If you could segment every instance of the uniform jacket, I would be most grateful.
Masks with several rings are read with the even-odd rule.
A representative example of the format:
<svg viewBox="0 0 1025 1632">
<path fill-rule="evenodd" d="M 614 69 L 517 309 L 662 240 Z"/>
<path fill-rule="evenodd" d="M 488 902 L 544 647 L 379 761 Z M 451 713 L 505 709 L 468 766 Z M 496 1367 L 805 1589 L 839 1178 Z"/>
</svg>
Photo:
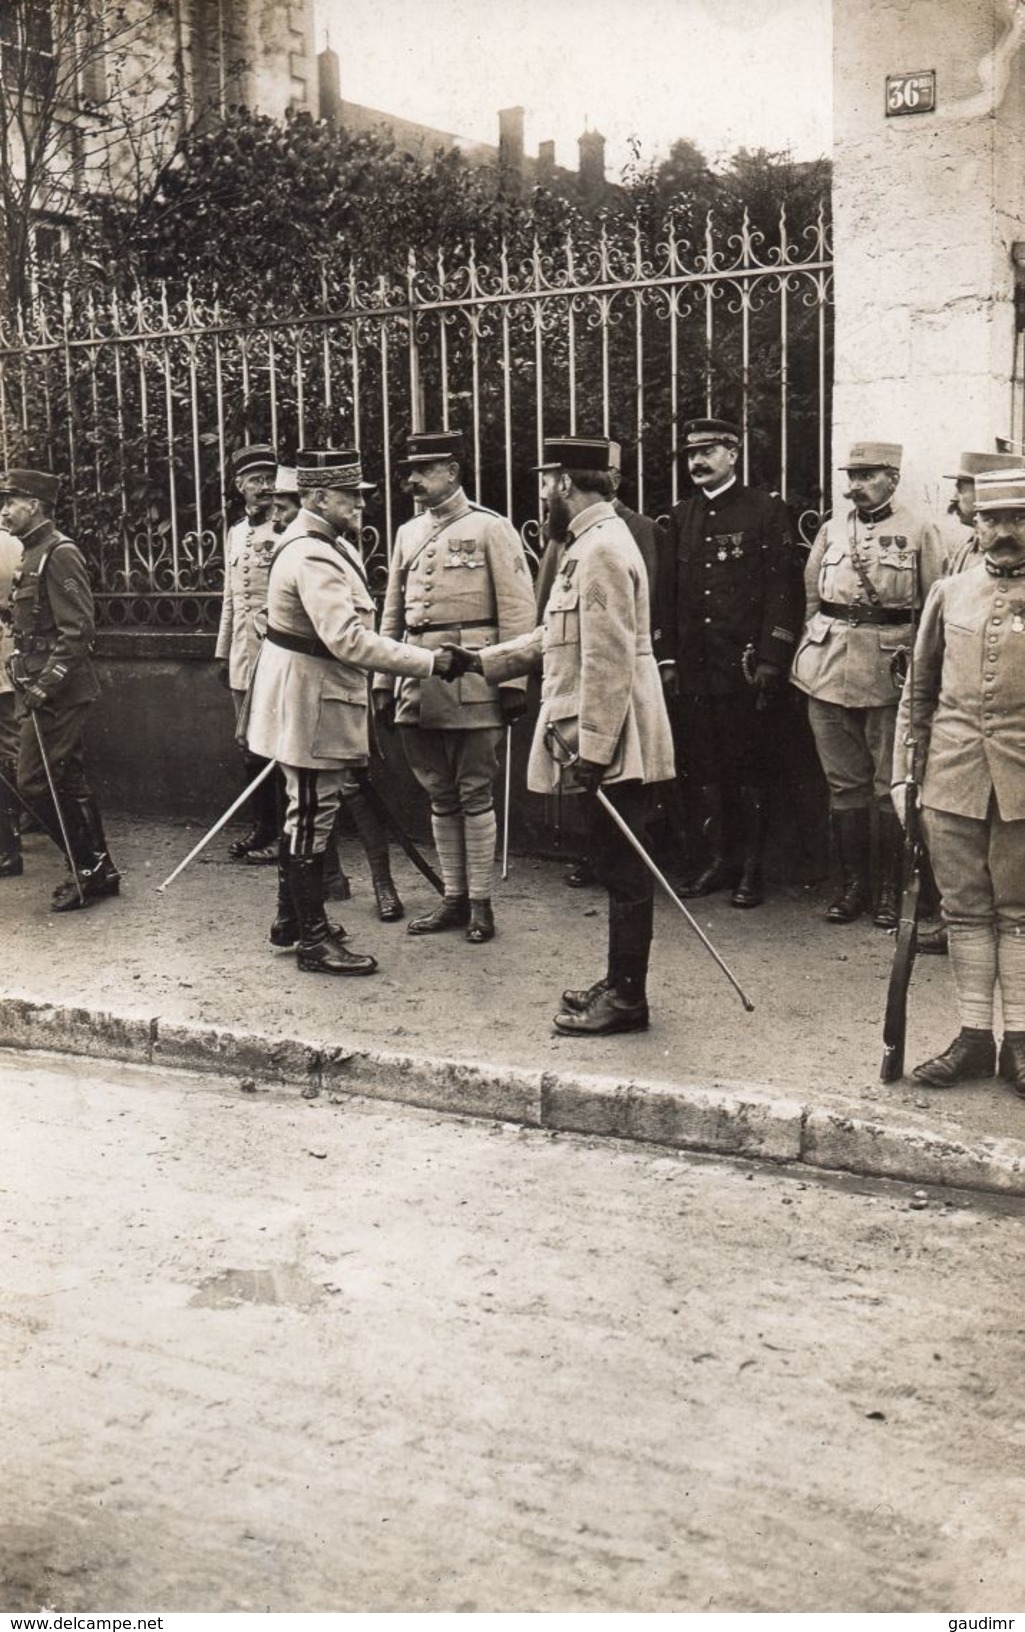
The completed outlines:
<svg viewBox="0 0 1025 1632">
<path fill-rule="evenodd" d="M 947 568 L 947 575 L 956 575 L 974 566 L 982 563 L 983 555 L 979 545 L 978 535 L 973 529 L 966 541 L 951 552 Z"/>
<path fill-rule="evenodd" d="M 747 690 L 743 653 L 751 647 L 749 662 L 769 661 L 785 673 L 792 658 L 802 618 L 801 571 L 788 512 L 779 497 L 735 482 L 711 497 L 700 491 L 672 508 L 663 579 L 659 658 L 677 662 L 680 691 L 693 694 L 728 695 Z"/>
<path fill-rule="evenodd" d="M 10 622 L 10 598 L 13 577 L 21 562 L 23 550 L 21 540 L 11 533 L 0 530 L 0 695 L 9 694 L 13 689 L 6 665 L 14 650 Z"/>
<path fill-rule="evenodd" d="M 936 582 L 927 599 L 915 648 L 913 677 L 906 682 L 898 714 L 893 781 L 904 780 L 909 749 L 904 741 L 913 719 L 918 745 L 917 760 L 924 806 L 984 820 L 993 791 L 1003 820 L 1025 820 L 1025 577 L 993 577 L 983 562 L 962 573 Z"/>
<path fill-rule="evenodd" d="M 651 642 L 647 576 L 640 553 L 612 506 L 600 501 L 580 513 L 571 524 L 572 539 L 549 597 L 543 624 L 519 639 L 485 649 L 480 655 L 486 678 L 496 684 L 543 667 L 541 705 L 528 766 L 528 786 L 536 792 L 551 793 L 559 784 L 558 766 L 545 742 L 546 726 L 553 721 L 572 749 L 584 758 L 608 766 L 605 781 L 639 780 L 653 784 L 674 776 L 672 734 Z"/>
<path fill-rule="evenodd" d="M 928 589 L 946 570 L 946 556 L 939 530 L 898 501 L 880 519 L 865 522 L 854 509 L 831 518 L 822 526 L 811 549 L 805 573 L 807 619 L 790 676 L 796 687 L 819 699 L 853 709 L 897 704 L 898 694 L 891 671 L 893 653 L 913 640 L 913 609 L 921 607 Z M 869 606 L 870 602 L 851 559 L 853 547 L 884 608 L 908 608 L 908 622 L 852 625 L 819 611 L 821 601 L 845 605 Z"/>
<path fill-rule="evenodd" d="M 460 489 L 441 505 L 409 520 L 397 532 L 380 626 L 382 634 L 429 648 L 451 641 L 475 649 L 508 640 L 533 629 L 536 620 L 531 580 L 522 543 L 510 523 L 498 514 L 471 503 Z M 397 696 L 396 721 L 428 728 L 461 730 L 502 725 L 502 716 L 496 690 L 478 675 L 468 674 L 457 681 L 375 678 L 375 690 L 394 690 Z"/>
<path fill-rule="evenodd" d="M 267 640 L 260 650 L 252 686 L 247 733 L 251 752 L 291 766 L 330 769 L 364 761 L 368 753 L 368 671 L 375 669 L 426 677 L 434 666 L 431 652 L 409 648 L 374 632 L 375 606 L 355 554 L 337 539 L 332 527 L 310 512 L 303 509 L 282 535 L 274 555 L 268 587 L 267 628 L 303 638 L 318 637 L 334 654 L 328 658 L 290 651 Z"/>
<path fill-rule="evenodd" d="M 38 685 L 55 705 L 71 706 L 94 700 L 100 694 L 91 657 L 95 634 L 94 602 L 84 558 L 78 548 L 47 518 L 23 538 L 22 565 L 15 572 L 11 597 L 11 621 L 19 676 Z"/>
<path fill-rule="evenodd" d="M 260 643 L 261 630 L 256 621 L 265 605 L 271 561 L 278 538 L 271 520 L 254 526 L 245 518 L 230 529 L 226 540 L 224 595 L 215 658 L 229 660 L 229 682 L 232 689 L 243 691 L 247 688 Z"/>
</svg>

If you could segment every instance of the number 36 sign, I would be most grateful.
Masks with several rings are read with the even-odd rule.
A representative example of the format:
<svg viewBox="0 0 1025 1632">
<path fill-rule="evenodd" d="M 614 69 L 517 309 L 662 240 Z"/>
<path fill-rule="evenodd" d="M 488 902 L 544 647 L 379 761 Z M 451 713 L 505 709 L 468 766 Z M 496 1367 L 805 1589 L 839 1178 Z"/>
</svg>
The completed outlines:
<svg viewBox="0 0 1025 1632">
<path fill-rule="evenodd" d="M 935 70 L 927 70 L 914 73 L 888 76 L 886 82 L 886 116 L 894 116 L 934 111 L 935 107 Z"/>
</svg>

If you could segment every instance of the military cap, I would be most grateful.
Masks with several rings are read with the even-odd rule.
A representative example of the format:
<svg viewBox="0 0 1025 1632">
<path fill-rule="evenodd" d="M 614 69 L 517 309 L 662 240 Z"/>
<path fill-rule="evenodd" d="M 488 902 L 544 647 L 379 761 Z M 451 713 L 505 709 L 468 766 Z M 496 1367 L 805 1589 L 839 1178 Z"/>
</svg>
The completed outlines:
<svg viewBox="0 0 1025 1632">
<path fill-rule="evenodd" d="M 1018 468 L 980 473 L 976 479 L 975 490 L 976 510 L 981 513 L 993 511 L 1020 510 L 1025 511 L 1025 469 L 1019 464 Z"/>
<path fill-rule="evenodd" d="M 538 473 L 561 469 L 569 472 L 604 472 L 620 469 L 620 445 L 602 437 L 576 437 L 546 438 L 543 443 L 542 462 L 534 468 Z"/>
<path fill-rule="evenodd" d="M 991 453 L 963 452 L 960 457 L 960 469 L 955 473 L 948 473 L 948 479 L 974 481 L 981 472 L 1021 468 L 1023 455 L 1007 453 Z"/>
<path fill-rule="evenodd" d="M 685 449 L 714 445 L 739 446 L 741 439 L 741 429 L 736 423 L 722 418 L 705 417 L 692 419 L 685 422 L 682 429 L 682 442 Z"/>
<path fill-rule="evenodd" d="M 354 448 L 338 449 L 298 449 L 296 471 L 297 489 L 300 493 L 312 491 L 318 488 L 358 491 L 372 491 L 375 484 L 363 481 L 360 451 Z"/>
<path fill-rule="evenodd" d="M 231 469 L 235 479 L 255 471 L 266 469 L 275 470 L 278 462 L 274 447 L 270 444 L 255 443 L 236 449 L 231 455 Z"/>
<path fill-rule="evenodd" d="M 459 429 L 445 431 L 412 433 L 408 436 L 406 454 L 399 467 L 407 469 L 413 466 L 440 462 L 455 461 L 462 464 L 464 459 L 463 434 Z"/>
<path fill-rule="evenodd" d="M 297 468 L 278 465 L 276 473 L 274 494 L 286 496 L 295 495 L 298 491 Z"/>
<path fill-rule="evenodd" d="M 21 468 L 10 468 L 0 479 L 0 497 L 9 494 L 38 499 L 50 505 L 55 503 L 59 490 L 60 478 L 53 473 Z"/>
<path fill-rule="evenodd" d="M 877 441 L 852 442 L 848 460 L 840 465 L 840 469 L 848 471 L 860 469 L 887 469 L 900 470 L 902 455 L 902 444 Z"/>
</svg>

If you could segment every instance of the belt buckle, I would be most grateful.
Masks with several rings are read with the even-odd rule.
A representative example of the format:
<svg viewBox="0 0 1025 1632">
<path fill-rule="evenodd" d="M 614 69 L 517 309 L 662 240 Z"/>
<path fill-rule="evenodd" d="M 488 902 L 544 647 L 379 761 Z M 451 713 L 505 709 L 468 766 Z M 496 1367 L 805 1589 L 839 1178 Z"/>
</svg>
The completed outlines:
<svg viewBox="0 0 1025 1632">
<path fill-rule="evenodd" d="M 855 628 L 861 625 L 862 619 L 859 606 L 851 602 L 848 609 L 848 628 Z"/>
</svg>

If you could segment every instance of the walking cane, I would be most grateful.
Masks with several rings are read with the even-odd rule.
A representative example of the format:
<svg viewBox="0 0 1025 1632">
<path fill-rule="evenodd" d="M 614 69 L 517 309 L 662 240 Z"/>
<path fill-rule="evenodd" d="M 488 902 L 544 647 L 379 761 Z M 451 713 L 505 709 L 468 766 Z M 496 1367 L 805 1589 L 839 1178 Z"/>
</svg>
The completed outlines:
<svg viewBox="0 0 1025 1632">
<path fill-rule="evenodd" d="M 207 845 L 226 824 L 232 816 L 246 801 L 260 784 L 270 775 L 277 765 L 277 760 L 269 760 L 254 779 L 172 872 L 156 889 L 161 894 Z"/>
<path fill-rule="evenodd" d="M 508 876 L 511 773 L 512 731 L 511 725 L 506 726 L 506 751 L 504 797 L 503 827 L 502 869 L 501 876 L 504 881 Z"/>
<path fill-rule="evenodd" d="M 624 819 L 599 785 L 595 790 L 597 799 L 624 835 L 650 872 L 673 902 L 725 975 L 739 996 L 746 1012 L 754 1012 L 754 1006 L 717 950 L 678 896 Z M 556 727 L 550 722 L 547 729 L 568 757 L 563 763 L 571 766 L 579 756 L 572 751 Z"/>
<path fill-rule="evenodd" d="M 40 755 L 46 776 L 52 800 L 57 816 L 65 851 L 74 880 L 81 905 L 85 906 L 85 898 L 69 839 L 62 809 L 58 797 L 47 755 L 37 713 L 33 709 L 32 717 Z"/>
</svg>

